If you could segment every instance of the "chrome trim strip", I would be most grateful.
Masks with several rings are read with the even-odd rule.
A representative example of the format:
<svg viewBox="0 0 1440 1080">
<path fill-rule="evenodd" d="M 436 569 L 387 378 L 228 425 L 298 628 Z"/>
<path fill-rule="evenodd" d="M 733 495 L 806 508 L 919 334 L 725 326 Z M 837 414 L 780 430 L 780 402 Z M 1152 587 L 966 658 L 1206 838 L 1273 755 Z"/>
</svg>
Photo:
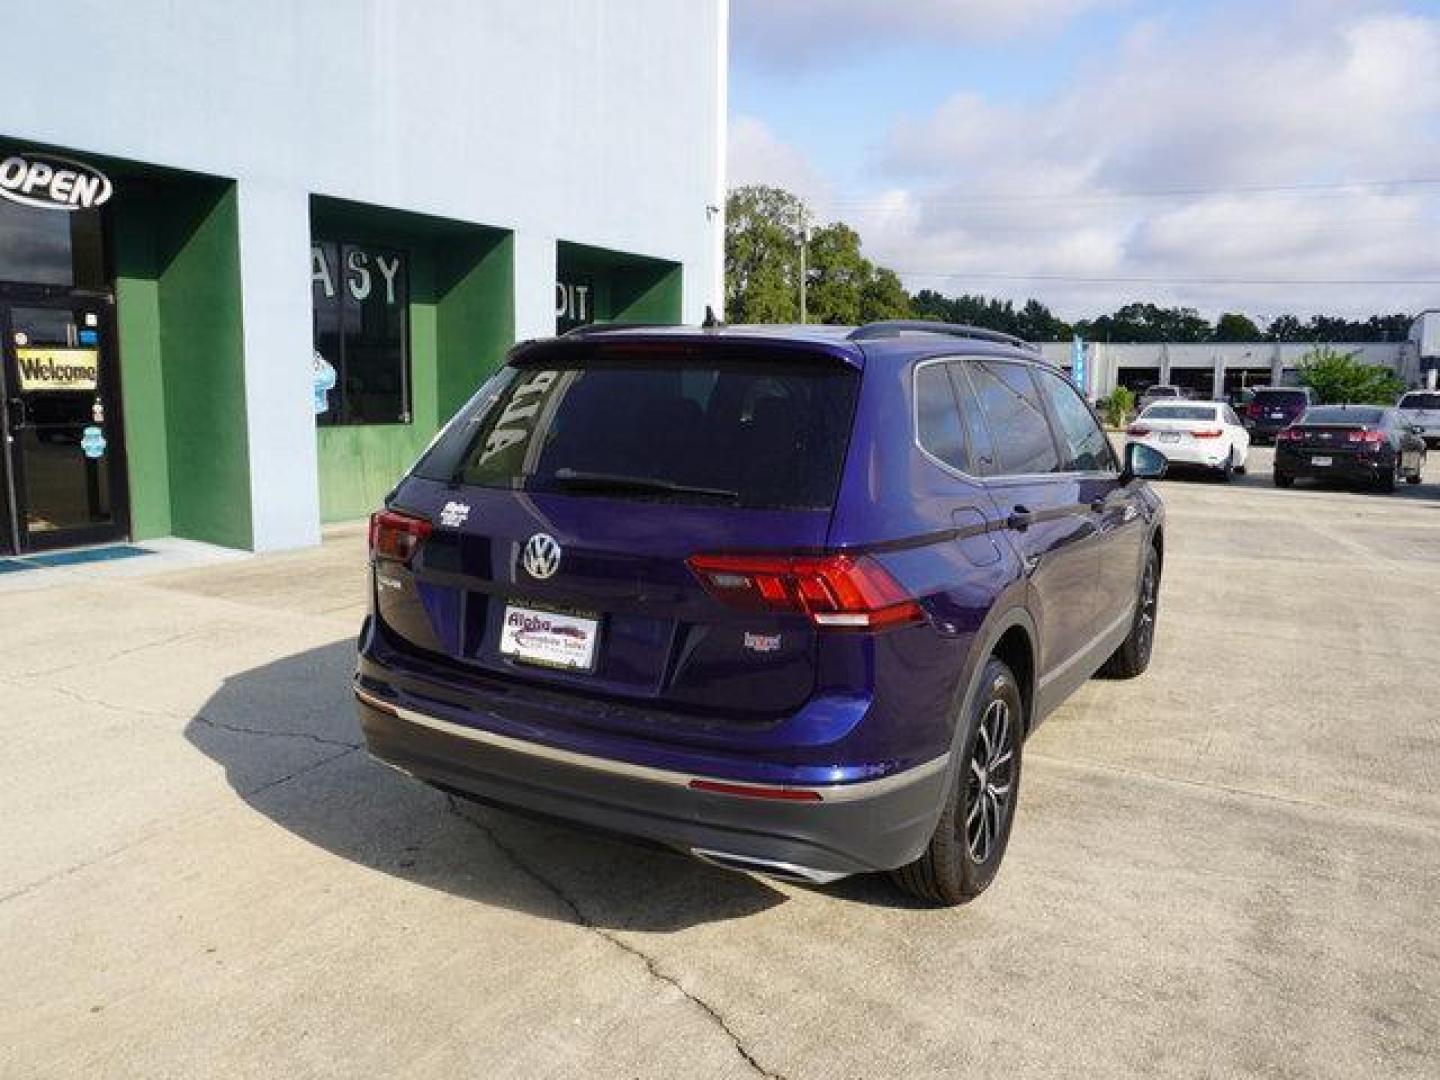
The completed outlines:
<svg viewBox="0 0 1440 1080">
<path fill-rule="evenodd" d="M 416 725 L 467 740 L 576 767 L 649 782 L 687 788 L 693 779 L 713 780 L 744 787 L 813 791 L 820 794 L 822 802 L 846 802 L 876 797 L 927 778 L 945 768 L 949 755 L 942 755 L 920 765 L 875 780 L 836 784 L 770 784 L 668 770 L 575 752 L 456 723 L 392 703 L 356 687 L 355 696 L 366 704 Z"/>
<path fill-rule="evenodd" d="M 1060 480 L 1099 479 L 1118 481 L 1121 473 L 1117 469 L 1038 473 L 1000 473 L 989 476 L 975 476 L 946 462 L 929 451 L 920 441 L 919 426 L 919 402 L 917 380 L 918 373 L 925 367 L 970 359 L 1016 363 L 1023 365 L 1026 361 L 1019 358 L 1008 358 L 985 355 L 960 353 L 930 358 L 917 362 L 912 370 L 911 390 L 912 402 L 912 443 L 921 454 L 940 469 L 971 484 L 986 487 Z M 1110 453 L 1114 459 L 1113 446 Z"/>
<path fill-rule="evenodd" d="M 1133 602 L 1129 609 L 1059 665 L 1041 677 L 1038 685 L 1043 688 L 1065 673 L 1088 654 L 1097 645 L 1134 618 L 1135 606 Z"/>
<path fill-rule="evenodd" d="M 845 872 L 823 871 L 786 862 L 741 855 L 709 849 L 691 848 L 689 853 L 704 862 L 732 871 L 757 873 L 789 880 L 799 879 L 813 884 L 825 885 L 851 875 Z"/>
</svg>

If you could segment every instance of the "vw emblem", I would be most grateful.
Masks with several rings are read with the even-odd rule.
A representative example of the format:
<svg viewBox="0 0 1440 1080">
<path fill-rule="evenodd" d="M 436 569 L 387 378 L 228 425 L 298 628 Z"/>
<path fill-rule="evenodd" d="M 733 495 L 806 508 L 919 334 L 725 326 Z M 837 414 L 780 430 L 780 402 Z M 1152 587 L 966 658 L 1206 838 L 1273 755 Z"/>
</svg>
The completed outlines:
<svg viewBox="0 0 1440 1080">
<path fill-rule="evenodd" d="M 537 533 L 528 540 L 523 550 L 521 561 L 524 568 L 530 576 L 542 580 L 550 578 L 558 571 L 561 561 L 562 549 L 556 540 L 547 534 Z"/>
</svg>

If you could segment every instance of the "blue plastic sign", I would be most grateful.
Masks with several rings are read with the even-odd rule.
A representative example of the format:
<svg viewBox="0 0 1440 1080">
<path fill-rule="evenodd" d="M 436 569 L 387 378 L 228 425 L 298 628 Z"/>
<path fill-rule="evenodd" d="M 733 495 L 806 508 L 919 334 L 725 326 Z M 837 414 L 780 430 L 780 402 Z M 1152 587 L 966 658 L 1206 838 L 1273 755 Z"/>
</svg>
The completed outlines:
<svg viewBox="0 0 1440 1080">
<path fill-rule="evenodd" d="M 319 352 L 315 351 L 313 355 L 313 380 L 312 384 L 314 413 L 318 415 L 326 412 L 330 408 L 329 393 L 336 386 L 337 376 L 334 367 L 327 362 Z"/>
<path fill-rule="evenodd" d="M 102 458 L 108 445 L 101 429 L 96 426 L 88 426 L 83 429 L 80 445 L 86 457 L 92 460 Z"/>
<path fill-rule="evenodd" d="M 1074 384 L 1083 395 L 1088 395 L 1088 380 L 1086 366 L 1086 353 L 1084 341 L 1079 335 L 1075 335 L 1072 340 L 1071 377 Z"/>
<path fill-rule="evenodd" d="M 98 344 L 98 331 L 91 329 L 83 329 L 79 331 L 78 339 L 80 345 L 94 345 Z"/>
</svg>

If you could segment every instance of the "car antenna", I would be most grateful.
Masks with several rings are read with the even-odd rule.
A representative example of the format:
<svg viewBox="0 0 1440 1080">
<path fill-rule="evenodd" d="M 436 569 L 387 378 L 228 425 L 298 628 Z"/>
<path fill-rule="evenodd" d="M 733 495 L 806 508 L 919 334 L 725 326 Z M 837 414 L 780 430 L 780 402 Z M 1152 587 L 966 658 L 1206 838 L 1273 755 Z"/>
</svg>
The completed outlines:
<svg viewBox="0 0 1440 1080">
<path fill-rule="evenodd" d="M 723 327 L 724 324 L 716 317 L 713 307 L 708 304 L 705 309 L 705 317 L 701 325 L 705 329 L 714 329 Z"/>
</svg>

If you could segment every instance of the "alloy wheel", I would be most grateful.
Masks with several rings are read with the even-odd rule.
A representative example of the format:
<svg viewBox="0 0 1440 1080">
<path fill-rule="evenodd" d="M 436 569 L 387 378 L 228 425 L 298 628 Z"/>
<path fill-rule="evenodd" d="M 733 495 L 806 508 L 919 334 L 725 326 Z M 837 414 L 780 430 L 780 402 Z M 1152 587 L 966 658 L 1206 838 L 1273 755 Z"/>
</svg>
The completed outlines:
<svg viewBox="0 0 1440 1080">
<path fill-rule="evenodd" d="M 1136 641 L 1138 655 L 1142 658 L 1148 658 L 1152 646 L 1158 606 L 1158 595 L 1155 564 L 1153 557 L 1147 561 L 1142 580 L 1139 608 Z"/>
<path fill-rule="evenodd" d="M 978 725 L 966 779 L 966 841 L 971 860 L 981 865 L 989 859 L 1003 833 L 1011 809 L 1015 772 L 1015 762 L 1012 744 L 1014 719 L 1008 701 L 996 698 L 988 703 Z"/>
</svg>

